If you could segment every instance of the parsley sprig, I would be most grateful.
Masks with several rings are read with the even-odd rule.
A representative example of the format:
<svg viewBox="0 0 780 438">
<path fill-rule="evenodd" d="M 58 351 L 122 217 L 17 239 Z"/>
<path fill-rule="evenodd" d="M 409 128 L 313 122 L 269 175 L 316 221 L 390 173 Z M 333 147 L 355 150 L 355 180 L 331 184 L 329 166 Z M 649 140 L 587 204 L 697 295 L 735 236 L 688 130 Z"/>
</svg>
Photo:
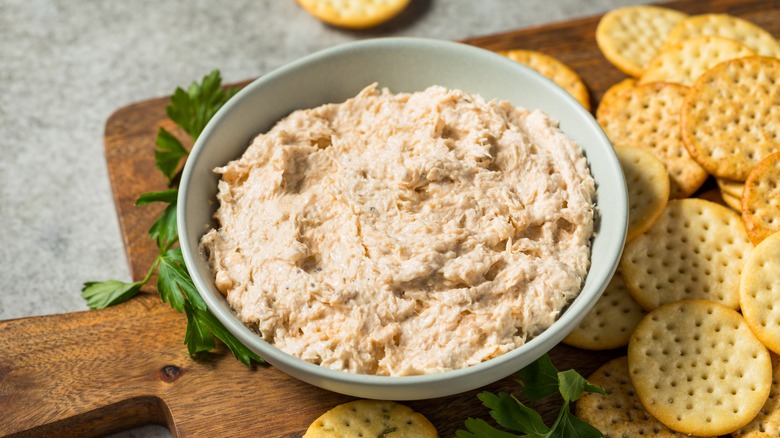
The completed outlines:
<svg viewBox="0 0 780 438">
<path fill-rule="evenodd" d="M 223 342 L 238 360 L 247 365 L 253 362 L 264 363 L 263 359 L 241 344 L 208 309 L 195 287 L 184 262 L 178 243 L 178 234 L 176 218 L 178 189 L 174 185 L 183 161 L 187 158 L 188 152 L 178 138 L 161 126 L 156 137 L 155 164 L 168 181 L 169 189 L 141 194 L 134 204 L 141 206 L 160 202 L 168 205 L 149 229 L 150 238 L 156 242 L 158 253 L 144 278 L 136 282 L 124 282 L 116 280 L 97 282 L 86 282 L 82 290 L 82 295 L 91 309 L 99 309 L 118 304 L 128 300 L 139 293 L 157 272 L 157 289 L 162 301 L 187 317 L 187 326 L 184 342 L 193 357 L 216 348 L 215 338 Z M 220 71 L 214 70 L 199 83 L 193 82 L 187 90 L 178 87 L 171 97 L 171 102 L 166 108 L 169 118 L 186 132 L 194 142 L 218 109 L 237 92 L 238 88 L 222 88 Z"/>
<path fill-rule="evenodd" d="M 478 393 L 478 397 L 490 411 L 490 415 L 497 423 L 508 431 L 500 430 L 482 419 L 468 418 L 465 422 L 466 430 L 459 430 L 456 434 L 456 438 L 567 438 L 571 437 L 586 438 L 604 437 L 602 433 L 596 428 L 572 414 L 570 404 L 578 399 L 586 392 L 597 393 L 606 396 L 604 389 L 590 383 L 574 370 L 559 372 L 552 363 L 547 354 L 517 373 L 520 384 L 524 387 L 523 395 L 530 400 L 538 400 L 559 393 L 563 404 L 551 428 L 547 426 L 539 413 L 524 404 L 513 395 L 502 392 L 495 394 L 487 391 Z M 511 432 L 519 432 L 519 435 Z"/>
</svg>

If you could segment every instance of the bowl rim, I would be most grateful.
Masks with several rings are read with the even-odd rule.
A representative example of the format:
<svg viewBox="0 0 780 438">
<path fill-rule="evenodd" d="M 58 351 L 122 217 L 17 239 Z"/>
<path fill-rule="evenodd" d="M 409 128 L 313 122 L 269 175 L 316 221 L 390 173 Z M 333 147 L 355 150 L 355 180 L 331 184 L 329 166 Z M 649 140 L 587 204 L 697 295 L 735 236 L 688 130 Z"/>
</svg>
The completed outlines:
<svg viewBox="0 0 780 438">
<path fill-rule="evenodd" d="M 225 327 L 245 345 L 273 365 L 278 362 L 288 364 L 312 376 L 314 380 L 329 381 L 378 388 L 399 388 L 447 382 L 456 379 L 465 379 L 482 373 L 489 369 L 517 361 L 520 356 L 533 356 L 535 360 L 559 343 L 562 338 L 557 327 L 576 326 L 573 321 L 580 320 L 587 314 L 603 292 L 616 269 L 624 246 L 627 229 L 628 204 L 624 177 L 615 153 L 610 146 L 605 157 L 598 157 L 610 161 L 608 167 L 617 169 L 623 182 L 623 191 L 618 190 L 616 202 L 624 211 L 616 211 L 611 220 L 617 228 L 610 228 L 609 233 L 622 232 L 622 238 L 617 238 L 608 251 L 609 260 L 600 259 L 600 263 L 609 265 L 610 269 L 601 278 L 595 279 L 597 289 L 584 296 L 592 270 L 593 243 L 597 237 L 595 227 L 591 245 L 591 262 L 579 294 L 562 312 L 552 325 L 520 346 L 489 360 L 463 368 L 428 374 L 404 376 L 387 376 L 360 374 L 327 368 L 290 355 L 262 339 L 258 334 L 242 323 L 226 302 L 223 296 L 216 297 L 211 292 L 208 284 L 214 280 L 204 278 L 196 266 L 195 257 L 200 254 L 198 242 L 193 246 L 185 236 L 189 226 L 186 213 L 190 195 L 188 188 L 193 177 L 194 160 L 205 146 L 215 126 L 245 97 L 290 72 L 345 51 L 366 50 L 389 46 L 415 48 L 422 47 L 461 51 L 466 55 L 493 56 L 495 62 L 502 62 L 552 85 L 557 98 L 587 115 L 595 135 L 594 142 L 612 145 L 591 114 L 571 96 L 550 80 L 531 69 L 503 56 L 475 46 L 451 41 L 413 37 L 380 37 L 345 43 L 310 54 L 260 76 L 243 88 L 213 116 L 195 143 L 185 164 L 179 186 L 177 223 L 183 257 L 197 290 L 209 308 Z M 596 220 L 600 220 L 599 203 L 594 200 Z M 329 386 L 313 383 L 327 389 L 345 393 Z M 552 347 L 544 347 L 553 340 Z M 592 174 L 591 160 L 588 164 Z"/>
</svg>

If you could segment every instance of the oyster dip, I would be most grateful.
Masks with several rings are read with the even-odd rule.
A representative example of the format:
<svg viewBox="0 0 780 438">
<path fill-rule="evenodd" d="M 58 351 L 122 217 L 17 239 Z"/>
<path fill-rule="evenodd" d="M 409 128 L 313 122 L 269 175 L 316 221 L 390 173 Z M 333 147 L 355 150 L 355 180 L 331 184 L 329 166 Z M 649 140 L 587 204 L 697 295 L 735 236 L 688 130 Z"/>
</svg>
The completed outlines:
<svg viewBox="0 0 780 438">
<path fill-rule="evenodd" d="M 462 91 L 433 86 L 421 92 L 396 94 L 371 84 L 346 102 L 296 111 L 253 140 L 243 156 L 215 170 L 220 176 L 216 227 L 202 237 L 200 247 L 209 258 L 217 286 L 242 321 L 282 351 L 325 367 L 356 373 L 396 376 L 436 373 L 474 365 L 514 349 L 549 327 L 581 290 L 590 262 L 590 244 L 593 233 L 595 184 L 581 148 L 559 130 L 557 123 L 542 112 L 515 107 L 504 101 L 489 101 Z"/>
</svg>

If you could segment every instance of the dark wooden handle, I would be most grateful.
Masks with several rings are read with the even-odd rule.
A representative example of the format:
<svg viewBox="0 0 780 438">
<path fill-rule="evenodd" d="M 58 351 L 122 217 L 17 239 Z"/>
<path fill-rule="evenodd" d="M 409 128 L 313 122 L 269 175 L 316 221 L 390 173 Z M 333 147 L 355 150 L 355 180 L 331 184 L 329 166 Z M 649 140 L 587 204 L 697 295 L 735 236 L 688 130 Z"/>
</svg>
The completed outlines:
<svg viewBox="0 0 780 438">
<path fill-rule="evenodd" d="M 99 311 L 19 319 L 0 322 L 0 432 L 36 436 L 96 436 L 147 423 L 166 424 L 164 402 L 158 397 L 174 382 L 161 370 L 167 365 L 183 367 L 189 360 L 179 346 L 183 331 L 182 320 L 174 313 L 155 303 L 154 297 L 146 295 L 119 306 Z"/>
</svg>

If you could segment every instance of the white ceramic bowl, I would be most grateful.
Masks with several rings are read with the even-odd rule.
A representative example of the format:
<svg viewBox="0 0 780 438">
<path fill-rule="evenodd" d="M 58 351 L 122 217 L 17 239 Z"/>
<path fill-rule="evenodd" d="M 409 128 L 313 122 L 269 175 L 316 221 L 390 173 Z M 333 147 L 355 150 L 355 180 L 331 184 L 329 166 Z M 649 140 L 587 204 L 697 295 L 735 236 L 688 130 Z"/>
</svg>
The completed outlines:
<svg viewBox="0 0 780 438">
<path fill-rule="evenodd" d="M 510 375 L 533 361 L 555 346 L 575 327 L 597 301 L 614 272 L 623 248 L 627 224 L 627 197 L 623 175 L 611 145 L 591 115 L 564 91 L 537 73 L 507 58 L 479 48 L 453 42 L 407 38 L 384 38 L 346 44 L 319 52 L 264 75 L 247 86 L 225 105 L 209 123 L 194 146 L 183 172 L 178 200 L 178 228 L 184 258 L 197 288 L 213 313 L 239 340 L 280 370 L 309 383 L 329 390 L 358 397 L 400 400 L 435 398 L 475 389 Z M 212 215 L 216 208 L 217 176 L 211 170 L 241 155 L 254 136 L 271 128 L 273 124 L 294 110 L 315 107 L 325 103 L 343 102 L 374 81 L 394 92 L 420 91 L 434 84 L 459 89 L 491 99 L 508 100 L 516 106 L 542 110 L 559 121 L 561 129 L 585 150 L 597 188 L 597 223 L 592 248 L 592 264 L 581 294 L 551 327 L 519 348 L 491 360 L 467 368 L 430 375 L 395 377 L 353 374 L 324 368 L 291 356 L 274 347 L 241 323 L 217 289 L 206 258 L 198 249 L 198 241 L 213 224 Z"/>
</svg>

